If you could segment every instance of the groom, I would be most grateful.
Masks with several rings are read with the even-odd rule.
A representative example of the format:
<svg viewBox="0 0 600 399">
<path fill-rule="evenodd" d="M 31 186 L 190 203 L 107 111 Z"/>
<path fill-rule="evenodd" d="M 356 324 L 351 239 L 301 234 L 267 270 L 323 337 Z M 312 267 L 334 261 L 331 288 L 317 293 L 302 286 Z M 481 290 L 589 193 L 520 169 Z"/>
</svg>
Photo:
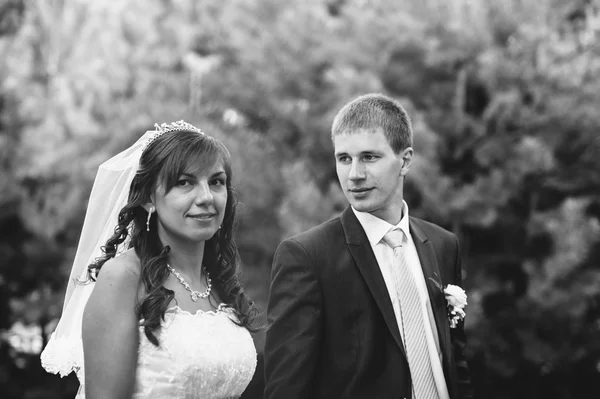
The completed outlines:
<svg viewBox="0 0 600 399">
<path fill-rule="evenodd" d="M 409 171 L 413 157 L 411 123 L 403 107 L 395 100 L 379 94 L 370 94 L 356 98 L 342 108 L 334 119 L 332 131 L 337 173 L 343 191 L 350 204 L 340 216 L 281 243 L 274 257 L 268 312 L 270 327 L 267 332 L 264 354 L 265 358 L 265 399 L 360 398 L 463 399 L 472 397 L 467 367 L 464 354 L 465 338 L 462 321 L 451 330 L 446 308 L 447 304 L 441 286 L 461 284 L 461 258 L 456 236 L 433 224 L 409 216 L 409 209 L 403 198 L 404 179 Z"/>
</svg>

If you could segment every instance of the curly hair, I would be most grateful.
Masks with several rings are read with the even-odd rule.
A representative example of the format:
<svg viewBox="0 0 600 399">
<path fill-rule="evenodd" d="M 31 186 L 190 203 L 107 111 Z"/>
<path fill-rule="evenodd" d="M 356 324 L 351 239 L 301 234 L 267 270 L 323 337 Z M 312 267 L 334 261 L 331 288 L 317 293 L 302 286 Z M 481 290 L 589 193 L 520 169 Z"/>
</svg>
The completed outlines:
<svg viewBox="0 0 600 399">
<path fill-rule="evenodd" d="M 103 255 L 88 267 L 88 278 L 94 281 L 105 262 L 115 257 L 120 246 L 130 237 L 126 248 L 133 248 L 141 263 L 140 283 L 145 287 L 145 296 L 136 303 L 136 311 L 149 341 L 158 347 L 159 343 L 155 334 L 165 313 L 174 297 L 174 292 L 163 286 L 170 274 L 166 266 L 170 247 L 162 244 L 157 232 L 157 216 L 152 215 L 150 221 L 150 232 L 146 231 L 146 224 L 148 213 L 142 206 L 150 201 L 151 195 L 159 185 L 163 185 L 167 193 L 174 187 L 181 174 L 189 170 L 192 166 L 201 170 L 221 161 L 227 176 L 226 182 L 227 198 L 224 217 L 221 227 L 205 244 L 203 264 L 212 278 L 213 286 L 223 301 L 235 311 L 238 320 L 233 322 L 252 331 L 256 331 L 252 324 L 257 312 L 253 302 L 245 294 L 239 277 L 239 255 L 235 239 L 237 195 L 232 186 L 231 156 L 225 146 L 215 138 L 190 131 L 177 131 L 163 134 L 149 144 L 142 154 L 138 170 L 131 183 L 127 203 L 119 212 L 118 223 L 113 234 L 102 248 Z"/>
</svg>

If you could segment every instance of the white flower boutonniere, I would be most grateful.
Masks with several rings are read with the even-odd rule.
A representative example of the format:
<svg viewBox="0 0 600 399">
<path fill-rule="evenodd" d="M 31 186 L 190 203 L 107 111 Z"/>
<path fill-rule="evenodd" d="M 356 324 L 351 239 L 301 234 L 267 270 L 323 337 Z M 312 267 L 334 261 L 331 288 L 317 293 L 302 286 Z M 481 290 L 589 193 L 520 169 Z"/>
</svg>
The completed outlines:
<svg viewBox="0 0 600 399">
<path fill-rule="evenodd" d="M 448 311 L 448 315 L 450 323 L 450 328 L 456 328 L 457 324 L 465 318 L 466 314 L 464 309 L 467 304 L 467 296 L 465 291 L 461 287 L 454 285 L 448 284 L 443 290 L 447 303 Z"/>
<path fill-rule="evenodd" d="M 438 280 L 439 278 L 436 273 L 434 278 L 429 278 L 437 288 L 441 290 L 445 297 L 447 305 L 448 317 L 450 324 L 450 328 L 456 328 L 457 324 L 465 318 L 466 314 L 464 309 L 467 304 L 467 296 L 465 291 L 459 286 L 449 284 L 444 287 Z"/>
</svg>

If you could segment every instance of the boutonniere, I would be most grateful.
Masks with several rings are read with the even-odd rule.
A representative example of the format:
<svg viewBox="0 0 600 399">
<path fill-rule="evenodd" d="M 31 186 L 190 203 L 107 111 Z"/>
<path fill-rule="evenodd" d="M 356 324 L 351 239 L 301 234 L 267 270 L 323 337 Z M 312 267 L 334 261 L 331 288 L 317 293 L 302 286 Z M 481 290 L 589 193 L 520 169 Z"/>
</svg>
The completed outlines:
<svg viewBox="0 0 600 399">
<path fill-rule="evenodd" d="M 465 291 L 461 287 L 454 285 L 448 284 L 443 290 L 447 303 L 449 322 L 450 320 L 450 328 L 456 328 L 457 324 L 465 318 L 466 314 L 464 308 L 467 304 L 467 296 Z"/>
<path fill-rule="evenodd" d="M 456 328 L 457 324 L 465 318 L 466 314 L 464 309 L 467 304 L 467 296 L 465 291 L 459 286 L 449 284 L 444 287 L 439 282 L 431 278 L 429 279 L 441 290 L 445 297 L 448 311 L 448 317 L 450 324 L 450 328 Z"/>
</svg>

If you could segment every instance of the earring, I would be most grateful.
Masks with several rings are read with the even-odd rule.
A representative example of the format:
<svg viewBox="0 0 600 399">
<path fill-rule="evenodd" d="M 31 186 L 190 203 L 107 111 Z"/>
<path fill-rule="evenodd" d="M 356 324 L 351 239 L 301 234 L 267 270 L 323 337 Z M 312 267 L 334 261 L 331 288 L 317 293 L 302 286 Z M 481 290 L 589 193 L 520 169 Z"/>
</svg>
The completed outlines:
<svg viewBox="0 0 600 399">
<path fill-rule="evenodd" d="M 147 223 L 146 222 L 147 232 L 151 231 L 150 230 L 150 222 L 153 211 L 154 213 L 154 208 L 152 207 L 151 206 L 148 212 Z"/>
</svg>

